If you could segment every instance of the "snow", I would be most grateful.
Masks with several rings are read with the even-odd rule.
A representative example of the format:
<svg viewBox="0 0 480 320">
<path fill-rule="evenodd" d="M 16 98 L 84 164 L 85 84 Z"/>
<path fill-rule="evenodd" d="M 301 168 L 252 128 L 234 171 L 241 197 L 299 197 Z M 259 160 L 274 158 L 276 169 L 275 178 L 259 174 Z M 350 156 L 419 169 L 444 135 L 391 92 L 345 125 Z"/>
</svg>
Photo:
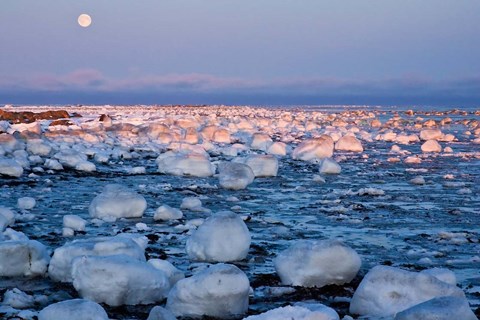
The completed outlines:
<svg viewBox="0 0 480 320">
<path fill-rule="evenodd" d="M 287 146 L 285 143 L 276 141 L 278 142 L 276 142 L 273 143 L 268 147 L 267 152 L 269 154 L 281 156 L 283 156 L 287 155 Z"/>
<path fill-rule="evenodd" d="M 350 312 L 354 314 L 373 316 L 390 316 L 407 309 L 413 306 L 436 297 L 449 296 L 464 298 L 465 296 L 461 289 L 455 286 L 442 281 L 433 276 L 423 272 L 420 273 L 407 271 L 398 268 L 383 266 L 376 266 L 370 270 L 364 278 L 355 292 L 351 301 L 350 308 Z"/>
<path fill-rule="evenodd" d="M 443 134 L 441 130 L 437 129 L 425 129 L 420 131 L 420 139 L 424 141 L 433 140 L 438 140 L 442 138 Z"/>
<path fill-rule="evenodd" d="M 76 257 L 87 256 L 102 256 L 117 255 L 121 254 L 130 256 L 140 261 L 145 261 L 145 257 L 144 252 L 145 248 L 141 239 L 136 239 L 120 235 L 115 237 L 101 237 L 90 239 L 75 240 L 55 249 L 54 253 L 50 262 L 48 269 L 49 277 L 55 281 L 68 282 L 72 282 L 71 270 L 73 261 Z"/>
<path fill-rule="evenodd" d="M 223 211 L 212 215 L 193 233 L 191 237 L 187 239 L 186 252 L 190 259 L 198 261 L 225 262 L 242 260 L 247 256 L 251 241 L 250 233 L 247 227 L 241 218 L 235 213 L 228 211 Z"/>
<path fill-rule="evenodd" d="M 105 303 L 111 306 L 146 304 L 150 304 L 160 301 L 165 298 L 170 288 L 170 282 L 167 275 L 150 264 L 125 255 L 114 255 L 112 256 L 84 256 L 75 258 L 72 267 L 72 271 L 73 285 L 81 297 L 100 303 Z"/>
<path fill-rule="evenodd" d="M 466 299 L 458 297 L 447 296 L 445 297 L 438 297 L 419 304 L 401 312 L 397 313 L 394 320 L 450 320 L 454 319 L 463 320 L 479 320 L 472 311 Z"/>
<path fill-rule="evenodd" d="M 430 269 L 422 270 L 421 273 L 424 273 L 435 277 L 441 281 L 452 285 L 455 286 L 457 285 L 457 280 L 456 276 L 454 272 L 448 269 L 444 268 L 434 268 Z"/>
<path fill-rule="evenodd" d="M 0 158 L 0 175 L 4 175 L 17 178 L 21 176 L 22 176 L 24 170 L 23 168 L 16 160 L 4 158 Z"/>
<path fill-rule="evenodd" d="M 0 206 L 0 232 L 3 232 L 8 226 L 12 226 L 14 224 L 15 220 L 15 214 L 11 209 L 4 207 Z"/>
<path fill-rule="evenodd" d="M 245 313 L 248 309 L 250 285 L 249 281 L 245 273 L 235 266 L 226 264 L 216 264 L 188 278 L 178 281 L 168 295 L 166 308 L 173 312 L 176 317 L 193 317 L 210 316 L 225 319 L 234 318 Z"/>
<path fill-rule="evenodd" d="M 328 307 L 318 304 L 316 308 L 313 310 L 303 306 L 289 306 L 281 307 L 273 309 L 261 314 L 247 317 L 243 320 L 307 320 L 340 320 L 338 314 L 332 309 Z"/>
<path fill-rule="evenodd" d="M 92 218 L 100 218 L 100 219 L 108 217 L 123 218 L 134 218 L 142 216 L 147 206 L 145 198 L 137 193 L 128 189 L 122 185 L 114 184 L 108 184 L 101 193 L 93 199 L 89 207 L 89 213 Z"/>
<path fill-rule="evenodd" d="M 173 208 L 167 205 L 163 205 L 156 209 L 154 216 L 154 221 L 159 221 L 164 220 L 162 221 L 171 220 L 175 220 L 182 219 L 183 215 L 182 211 L 176 208 Z M 200 205 L 201 207 L 201 202 Z"/>
<path fill-rule="evenodd" d="M 64 228 L 69 228 L 73 230 L 74 231 L 85 231 L 85 226 L 86 228 L 87 221 L 80 217 L 76 215 L 66 215 L 64 216 L 63 217 L 63 224 Z"/>
<path fill-rule="evenodd" d="M 284 285 L 289 285 L 309 287 L 321 287 L 331 284 L 342 284 L 350 282 L 357 274 L 361 265 L 361 260 L 358 254 L 354 250 L 338 240 L 298 240 L 287 249 L 279 253 L 274 261 L 274 266 Z"/>
<path fill-rule="evenodd" d="M 325 158 L 321 160 L 320 159 L 319 169 L 319 173 L 326 174 L 340 174 L 341 172 L 341 166 L 334 160 L 330 158 Z"/>
<path fill-rule="evenodd" d="M 14 288 L 14 289 L 6 291 L 3 298 L 3 304 L 6 305 L 10 306 L 17 309 L 25 309 L 33 307 L 35 303 L 35 299 L 33 296 L 29 295 L 22 291 L 17 288 Z"/>
<path fill-rule="evenodd" d="M 431 152 L 441 152 L 442 150 L 442 148 L 440 144 L 435 140 L 427 140 L 426 142 L 422 144 L 421 149 L 422 151 L 426 153 Z"/>
<path fill-rule="evenodd" d="M 234 190 L 239 190 L 244 189 L 250 184 L 254 181 L 255 175 L 250 166 L 242 163 L 228 162 L 223 162 L 218 166 L 219 172 L 218 176 L 219 180 L 219 184 L 222 188 Z"/>
<path fill-rule="evenodd" d="M 193 211 L 201 211 L 202 209 L 202 203 L 200 199 L 195 197 L 187 197 L 183 199 L 181 204 L 180 207 L 181 209 L 185 209 Z"/>
<path fill-rule="evenodd" d="M 38 320 L 66 320 L 64 319 L 73 320 L 108 320 L 109 318 L 104 309 L 98 304 L 92 301 L 84 299 L 73 299 L 71 300 L 67 300 L 52 304 L 41 310 L 38 316 Z"/>
</svg>

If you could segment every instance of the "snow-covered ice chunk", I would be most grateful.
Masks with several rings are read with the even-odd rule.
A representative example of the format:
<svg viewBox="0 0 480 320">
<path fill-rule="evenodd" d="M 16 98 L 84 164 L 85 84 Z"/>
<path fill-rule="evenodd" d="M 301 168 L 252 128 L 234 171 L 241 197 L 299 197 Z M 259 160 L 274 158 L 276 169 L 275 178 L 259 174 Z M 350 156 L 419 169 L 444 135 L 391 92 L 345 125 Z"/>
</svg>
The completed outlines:
<svg viewBox="0 0 480 320">
<path fill-rule="evenodd" d="M 433 268 L 429 269 L 426 269 L 421 271 L 421 273 L 425 273 L 433 276 L 442 281 L 455 286 L 457 284 L 457 280 L 456 276 L 454 272 L 448 269 L 444 268 Z"/>
<path fill-rule="evenodd" d="M 0 175 L 4 175 L 17 178 L 21 176 L 23 173 L 23 168 L 16 160 L 4 158 L 0 158 Z"/>
<path fill-rule="evenodd" d="M 368 272 L 353 295 L 350 306 L 350 312 L 354 314 L 373 316 L 390 316 L 433 298 L 443 296 L 453 296 L 463 298 L 465 297 L 463 291 L 457 287 L 442 281 L 433 276 L 426 273 L 421 273 L 407 271 L 397 268 L 385 266 L 376 266 Z"/>
<path fill-rule="evenodd" d="M 235 213 L 228 211 L 223 211 L 212 215 L 197 229 L 187 241 L 186 246 L 187 253 L 190 259 L 200 261 L 225 262 L 242 260 L 247 256 L 251 241 L 250 233 L 247 227 L 241 218 Z"/>
<path fill-rule="evenodd" d="M 308 139 L 299 144 L 292 152 L 292 158 L 305 161 L 309 161 L 332 157 L 334 149 L 334 142 L 332 138 L 327 135 L 323 135 L 317 138 Z"/>
<path fill-rule="evenodd" d="M 380 196 L 385 195 L 385 191 L 381 189 L 369 187 L 365 188 L 362 188 L 358 190 L 358 195 L 361 196 Z"/>
<path fill-rule="evenodd" d="M 258 150 L 266 151 L 268 148 L 273 142 L 269 135 L 264 133 L 257 133 L 252 136 L 252 141 L 250 145 L 251 149 Z"/>
<path fill-rule="evenodd" d="M 40 139 L 34 139 L 36 140 L 29 140 L 27 143 L 27 150 L 30 154 L 42 156 L 48 156 L 53 148 Z"/>
<path fill-rule="evenodd" d="M 158 208 L 157 209 L 154 215 L 154 219 L 155 221 L 162 220 L 177 220 L 182 218 L 183 216 L 183 212 L 177 208 L 173 208 L 167 205 L 163 205 Z M 201 202 L 200 205 L 201 207 Z"/>
<path fill-rule="evenodd" d="M 440 144 L 435 140 L 427 140 L 426 142 L 422 144 L 421 148 L 422 152 L 428 153 L 429 152 L 441 152 L 442 150 L 442 148 Z"/>
<path fill-rule="evenodd" d="M 409 181 L 411 184 L 418 185 L 424 185 L 426 182 L 423 176 L 420 176 L 413 178 Z"/>
<path fill-rule="evenodd" d="M 80 217 L 76 215 L 65 215 L 63 218 L 63 226 L 67 228 L 70 228 L 75 231 L 85 231 L 85 228 L 87 221 Z"/>
<path fill-rule="evenodd" d="M 244 189 L 250 184 L 254 181 L 255 175 L 250 166 L 242 163 L 228 162 L 222 162 L 219 166 L 219 182 L 220 186 L 226 189 L 239 190 Z"/>
<path fill-rule="evenodd" d="M 89 256 L 77 257 L 73 262 L 72 269 L 73 285 L 79 293 L 81 297 L 92 300 L 99 303 L 105 303 L 111 306 L 145 304 L 150 304 L 160 301 L 165 298 L 170 288 L 170 283 L 166 274 L 147 263 L 125 255 L 115 255 L 113 256 Z"/>
<path fill-rule="evenodd" d="M 145 248 L 143 243 L 139 240 L 132 238 L 119 235 L 114 237 L 102 237 L 90 239 L 75 240 L 60 247 L 55 250 L 48 268 L 49 277 L 55 281 L 68 282 L 72 282 L 71 270 L 73 261 L 76 257 L 85 256 L 102 256 L 117 255 L 121 254 L 130 256 L 140 261 L 145 261 Z"/>
<path fill-rule="evenodd" d="M 425 129 L 420 132 L 420 139 L 425 141 L 430 140 L 438 140 L 442 138 L 443 134 L 441 130 L 437 129 Z"/>
<path fill-rule="evenodd" d="M 0 206 L 0 232 L 2 232 L 9 226 L 13 225 L 15 221 L 15 216 L 14 212 L 10 209 L 5 207 Z"/>
<path fill-rule="evenodd" d="M 319 168 L 319 173 L 326 174 L 340 174 L 341 172 L 341 166 L 334 160 L 330 158 L 325 158 L 320 161 Z"/>
<path fill-rule="evenodd" d="M 287 146 L 285 143 L 281 142 L 274 142 L 268 147 L 267 152 L 269 154 L 281 156 L 285 156 L 287 153 Z"/>
<path fill-rule="evenodd" d="M 354 249 L 349 247 L 339 240 L 302 240 L 296 242 L 292 246 L 278 254 L 274 261 L 275 268 L 281 279 L 283 284 L 288 285 L 311 287 L 320 287 L 331 284 L 342 284 L 350 282 L 357 274 L 361 265 L 361 259 Z"/>
<path fill-rule="evenodd" d="M 34 198 L 30 197 L 23 197 L 18 199 L 17 200 L 17 205 L 19 209 L 26 210 L 30 210 L 34 208 L 36 204 L 36 200 Z"/>
<path fill-rule="evenodd" d="M 89 207 L 89 213 L 91 217 L 96 218 L 114 217 L 117 218 L 131 218 L 142 217 L 147 205 L 145 198 L 141 195 L 124 187 L 124 186 L 116 184 L 110 184 L 104 187 L 104 191 L 93 199 Z"/>
<path fill-rule="evenodd" d="M 191 277 L 178 281 L 169 293 L 166 307 L 170 310 L 177 316 L 192 317 L 211 316 L 226 319 L 236 317 L 245 313 L 248 308 L 248 298 L 250 287 L 249 281 L 245 273 L 235 266 L 226 264 L 215 264 Z"/>
<path fill-rule="evenodd" d="M 16 309 L 25 309 L 33 307 L 35 303 L 35 299 L 33 296 L 29 295 L 22 291 L 17 288 L 15 288 L 11 290 L 7 290 L 4 295 L 3 302 L 4 305 L 8 305 Z"/>
<path fill-rule="evenodd" d="M 39 242 L 34 240 L 8 240 L 6 241 L 0 241 L 0 276 L 10 277 L 21 276 L 43 276 L 46 272 L 50 257 L 45 246 Z"/>
<path fill-rule="evenodd" d="M 52 304 L 40 311 L 38 315 L 38 320 L 108 320 L 109 318 L 105 311 L 98 303 L 85 299 L 73 299 Z"/>
<path fill-rule="evenodd" d="M 444 297 L 438 297 L 419 304 L 396 314 L 394 320 L 450 320 L 454 319 L 463 320 L 479 320 L 472 311 L 466 298 L 447 296 Z"/>
<path fill-rule="evenodd" d="M 196 197 L 187 197 L 183 199 L 181 204 L 180 207 L 181 209 L 185 209 L 193 211 L 198 211 L 202 209 L 202 204 L 200 199 Z"/>
<path fill-rule="evenodd" d="M 215 167 L 211 164 L 207 154 L 204 154 L 183 150 L 177 152 L 169 151 L 160 155 L 156 160 L 159 172 L 169 174 L 181 176 L 183 175 L 187 175 L 199 177 L 208 177 L 213 175 L 215 171 Z"/>
<path fill-rule="evenodd" d="M 61 164 L 67 167 L 74 168 L 79 164 L 83 162 L 88 161 L 86 155 L 76 150 L 72 149 L 64 149 L 66 150 L 62 150 L 54 155 L 54 158 L 58 160 Z"/>
<path fill-rule="evenodd" d="M 178 269 L 172 264 L 168 261 L 167 260 L 155 259 L 151 259 L 147 262 L 157 269 L 163 271 L 167 276 L 169 280 L 171 286 L 172 286 L 177 282 L 182 279 L 185 278 L 184 273 Z"/>
<path fill-rule="evenodd" d="M 335 150 L 344 151 L 359 152 L 363 152 L 363 148 L 362 144 L 355 136 L 351 135 L 346 135 L 342 137 L 335 143 Z"/>
<path fill-rule="evenodd" d="M 164 308 L 159 306 L 154 306 L 156 307 L 152 308 L 147 319 L 148 320 L 176 320 L 176 318 L 172 312 L 167 309 Z"/>
<path fill-rule="evenodd" d="M 257 177 L 272 177 L 276 176 L 278 171 L 279 165 L 278 160 L 275 156 L 271 155 L 266 155 L 252 154 L 243 159 L 234 160 L 236 161 L 243 162 L 251 168 L 256 178 Z"/>
<path fill-rule="evenodd" d="M 286 306 L 270 310 L 261 314 L 257 315 L 250 316 L 243 319 L 246 320 L 309 320 L 338 320 L 340 319 L 337 313 L 332 309 L 326 306 L 322 309 L 318 308 L 314 310 L 310 310 L 309 308 L 302 306 Z"/>
<path fill-rule="evenodd" d="M 44 165 L 47 169 L 55 170 L 59 171 L 64 169 L 62 165 L 58 160 L 52 159 L 46 159 Z"/>
<path fill-rule="evenodd" d="M 75 169 L 79 171 L 90 172 L 94 172 L 96 171 L 96 167 L 95 164 L 89 161 L 80 161 L 75 165 Z"/>
</svg>

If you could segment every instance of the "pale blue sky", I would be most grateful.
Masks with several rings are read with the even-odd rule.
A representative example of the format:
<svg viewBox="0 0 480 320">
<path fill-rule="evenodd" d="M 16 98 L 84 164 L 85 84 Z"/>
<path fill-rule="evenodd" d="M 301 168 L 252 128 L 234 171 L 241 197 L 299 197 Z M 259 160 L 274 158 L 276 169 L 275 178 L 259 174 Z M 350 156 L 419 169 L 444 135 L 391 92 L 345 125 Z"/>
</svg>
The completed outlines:
<svg viewBox="0 0 480 320">
<path fill-rule="evenodd" d="M 108 0 L 0 0 L 0 103 L 122 103 L 264 103 L 280 104 L 299 103 L 320 104 L 324 103 L 443 104 L 480 104 L 480 0 L 248 0 Z M 93 22 L 90 28 L 81 28 L 76 21 L 81 12 L 91 14 Z"/>
</svg>

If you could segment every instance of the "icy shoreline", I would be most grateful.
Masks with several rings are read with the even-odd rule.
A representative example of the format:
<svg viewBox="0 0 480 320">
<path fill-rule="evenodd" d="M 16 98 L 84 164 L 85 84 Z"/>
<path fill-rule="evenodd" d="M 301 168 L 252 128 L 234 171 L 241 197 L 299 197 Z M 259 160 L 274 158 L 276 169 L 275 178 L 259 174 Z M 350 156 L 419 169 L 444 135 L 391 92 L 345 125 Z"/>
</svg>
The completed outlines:
<svg viewBox="0 0 480 320">
<path fill-rule="evenodd" d="M 98 236 L 111 237 L 122 233 L 145 235 L 149 240 L 146 250 L 147 259 L 167 259 L 189 278 L 208 263 L 223 260 L 204 245 L 213 242 L 200 237 L 191 254 L 186 254 L 186 242 L 212 213 L 229 210 L 243 219 L 251 234 L 251 245 L 245 260 L 242 252 L 233 261 L 248 277 L 251 288 L 248 315 L 307 300 L 328 305 L 348 320 L 350 301 L 362 277 L 376 265 L 386 265 L 412 271 L 434 268 L 447 268 L 453 271 L 473 310 L 480 306 L 479 241 L 480 114 L 475 110 L 431 112 L 386 111 L 364 108 L 351 111 L 329 112 L 246 107 L 221 107 L 84 106 L 63 108 L 82 117 L 68 118 L 72 125 L 51 125 L 50 119 L 27 124 L 1 123 L 0 160 L 2 206 L 13 212 L 16 222 L 3 224 L 43 244 L 50 253 L 73 239 L 91 239 Z M 362 265 L 358 276 L 349 284 L 310 289 L 281 284 L 272 262 L 281 252 L 300 239 L 340 239 L 360 254 Z M 72 285 L 55 283 L 47 277 L 28 280 L 21 276 L 0 279 L 2 292 L 18 287 L 37 298 L 26 310 L 37 311 L 54 302 L 80 297 Z M 111 214 L 109 210 L 119 200 L 137 196 L 125 193 L 105 206 L 95 205 L 94 214 L 88 208 L 105 186 L 113 183 L 121 185 L 145 199 L 146 209 L 139 211 L 121 204 Z M 144 319 L 153 305 L 146 299 L 147 306 L 105 307 L 110 317 L 124 319 Z M 51 106 L 38 107 L 5 107 L 9 111 L 49 111 Z M 201 205 L 180 205 L 187 196 L 201 199 Z M 0 313 L 18 314 L 4 303 Z M 171 206 L 165 209 L 154 219 L 156 209 L 163 205 Z M 319 165 L 324 157 L 332 157 L 332 163 Z M 86 221 L 71 218 L 64 220 L 65 215 L 75 215 Z M 85 282 L 78 280 L 78 288 L 85 291 Z M 221 170 L 221 162 L 233 164 Z M 175 207 L 182 210 L 182 215 L 172 211 Z M 205 262 L 194 261 L 203 256 L 207 257 Z"/>
</svg>

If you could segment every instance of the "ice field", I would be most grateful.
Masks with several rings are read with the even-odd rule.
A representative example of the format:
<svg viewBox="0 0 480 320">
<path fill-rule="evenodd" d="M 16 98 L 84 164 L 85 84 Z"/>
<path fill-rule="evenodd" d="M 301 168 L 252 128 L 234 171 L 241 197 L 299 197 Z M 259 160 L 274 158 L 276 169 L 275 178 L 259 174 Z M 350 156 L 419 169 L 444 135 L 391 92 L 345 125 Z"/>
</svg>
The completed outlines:
<svg viewBox="0 0 480 320">
<path fill-rule="evenodd" d="M 209 319 L 290 320 L 381 319 L 400 320 L 427 319 L 478 319 L 480 304 L 480 110 L 439 110 L 351 106 L 283 108 L 277 107 L 179 106 L 6 106 L 0 109 L 7 112 L 66 110 L 70 118 L 0 122 L 0 318 L 31 319 L 175 319 L 202 318 Z"/>
</svg>

